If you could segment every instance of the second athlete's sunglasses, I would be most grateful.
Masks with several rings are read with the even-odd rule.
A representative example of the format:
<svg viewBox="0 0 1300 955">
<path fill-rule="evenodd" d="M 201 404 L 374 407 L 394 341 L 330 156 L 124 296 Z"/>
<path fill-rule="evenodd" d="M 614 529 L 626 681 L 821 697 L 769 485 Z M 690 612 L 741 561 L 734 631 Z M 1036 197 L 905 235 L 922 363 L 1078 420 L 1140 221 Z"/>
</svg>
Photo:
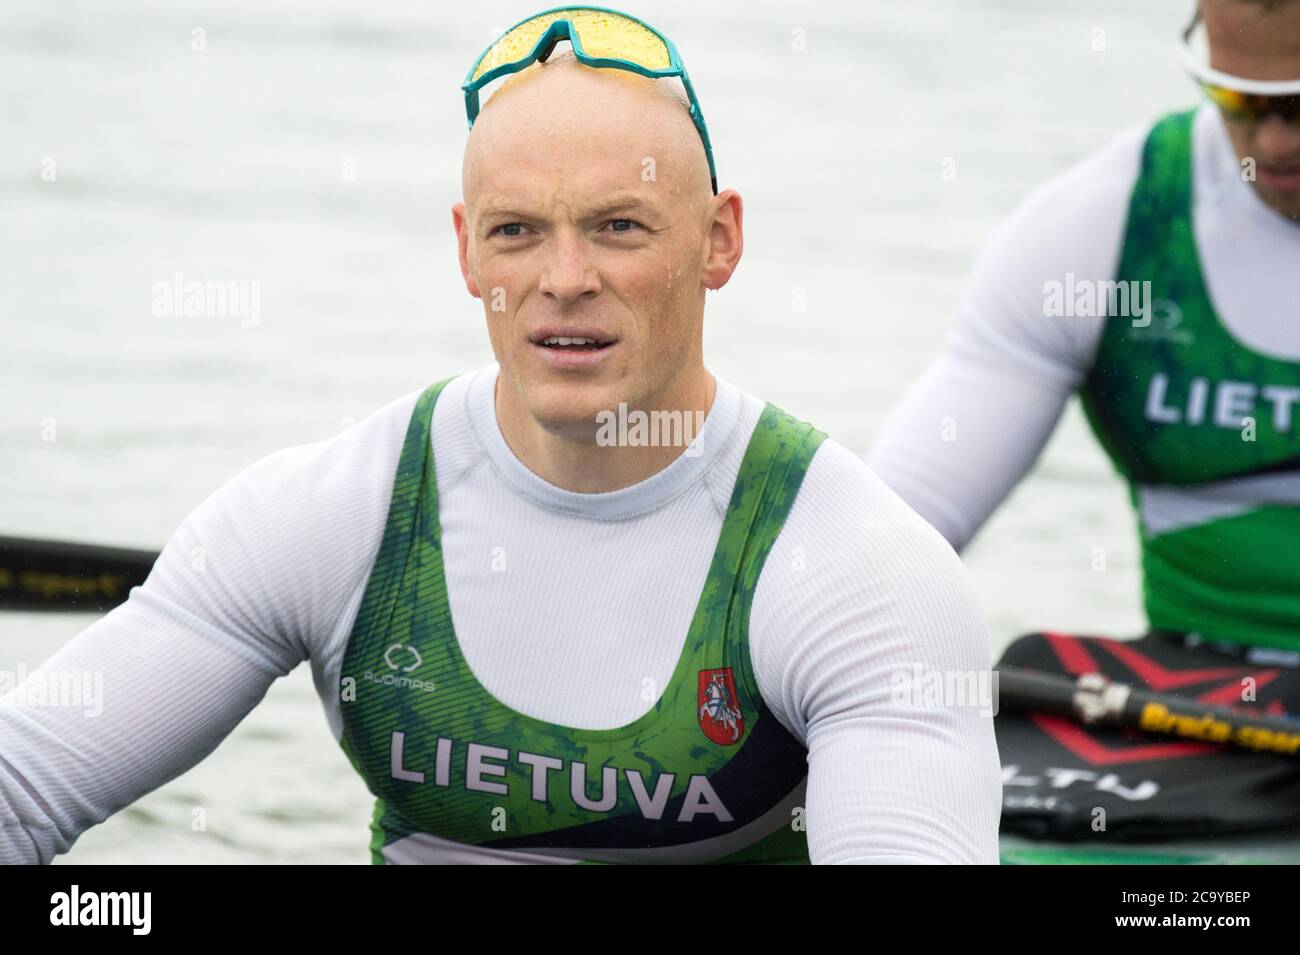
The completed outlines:
<svg viewBox="0 0 1300 955">
<path fill-rule="evenodd" d="M 1193 37 L 1200 22 L 1199 8 L 1184 33 L 1180 51 L 1184 65 L 1211 101 L 1230 117 L 1249 122 L 1261 121 L 1270 114 L 1275 114 L 1294 126 L 1300 126 L 1300 79 L 1283 81 L 1269 81 L 1251 80 L 1216 70 L 1208 65 L 1208 56 L 1193 50 Z"/>
</svg>

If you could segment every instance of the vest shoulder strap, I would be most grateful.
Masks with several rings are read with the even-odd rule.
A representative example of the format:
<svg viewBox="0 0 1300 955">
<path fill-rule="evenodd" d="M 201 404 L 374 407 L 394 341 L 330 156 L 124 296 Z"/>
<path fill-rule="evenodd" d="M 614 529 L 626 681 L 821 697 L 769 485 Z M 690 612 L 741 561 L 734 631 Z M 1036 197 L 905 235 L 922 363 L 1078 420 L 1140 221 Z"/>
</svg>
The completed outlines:
<svg viewBox="0 0 1300 955">
<path fill-rule="evenodd" d="M 738 661 L 741 677 L 753 699 L 761 698 L 753 675 L 748 642 L 749 621 L 753 597 L 761 571 L 791 509 L 815 453 L 827 436 L 823 432 L 768 403 L 755 426 L 735 483 L 706 586 L 715 599 L 700 604 L 705 626 L 721 624 L 733 635 L 739 648 Z M 724 620 L 713 619 L 710 615 L 720 615 Z"/>
<path fill-rule="evenodd" d="M 433 411 L 438 398 L 450 379 L 446 379 L 427 388 L 417 400 L 408 425 L 400 455 L 383 536 L 367 585 L 358 619 L 354 625 L 354 632 L 379 626 L 386 630 L 406 567 L 406 563 L 413 551 L 412 540 L 416 532 L 420 500 L 427 500 L 436 513 L 437 497 L 434 475 L 431 430 Z M 435 520 L 431 525 L 433 532 L 440 538 L 439 523 Z"/>
</svg>

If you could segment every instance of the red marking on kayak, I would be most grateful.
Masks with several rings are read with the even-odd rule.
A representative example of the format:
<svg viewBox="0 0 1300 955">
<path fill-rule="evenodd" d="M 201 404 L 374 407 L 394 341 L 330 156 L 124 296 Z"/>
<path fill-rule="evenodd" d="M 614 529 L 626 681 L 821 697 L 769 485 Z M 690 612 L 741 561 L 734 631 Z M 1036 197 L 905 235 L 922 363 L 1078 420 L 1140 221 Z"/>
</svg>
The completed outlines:
<svg viewBox="0 0 1300 955">
<path fill-rule="evenodd" d="M 1200 701 L 1219 705 L 1223 705 L 1249 711 L 1249 707 L 1242 707 L 1241 688 L 1240 678 L 1250 677 L 1255 680 L 1257 688 L 1262 688 L 1272 682 L 1278 675 L 1276 671 L 1267 671 L 1256 674 L 1243 672 L 1238 680 L 1230 682 L 1219 688 L 1207 692 L 1197 697 Z M 1285 714 L 1280 701 L 1274 699 L 1265 711 Z"/>
<path fill-rule="evenodd" d="M 1179 671 L 1169 669 L 1138 651 L 1114 641 L 1108 641 L 1105 646 L 1109 652 L 1142 678 L 1149 688 L 1158 691 L 1181 687 L 1200 682 L 1230 678 L 1238 679 L 1250 673 L 1239 667 L 1226 667 Z M 1274 671 L 1265 671 L 1270 682 L 1278 673 Z"/>
<path fill-rule="evenodd" d="M 1223 667 L 1188 670 L 1173 670 L 1122 642 L 1101 638 L 1087 638 L 1046 631 L 1042 634 L 1068 674 L 1103 672 L 1085 642 L 1102 646 L 1127 667 L 1152 690 L 1163 691 L 1202 682 L 1227 680 L 1220 685 L 1188 698 L 1208 704 L 1225 705 L 1245 714 L 1251 709 L 1241 705 L 1241 680 L 1247 677 L 1253 678 L 1258 689 L 1273 682 L 1281 674 L 1277 668 L 1252 672 L 1241 667 Z M 1224 750 L 1221 744 L 1187 740 L 1139 744 L 1116 749 L 1100 741 L 1071 718 L 1036 712 L 1031 718 L 1038 728 L 1080 759 L 1094 765 L 1105 765 L 1180 758 L 1220 753 Z M 1264 707 L 1265 713 L 1287 716 L 1281 701 L 1273 700 Z M 1137 739 L 1137 731 L 1124 731 Z"/>
<path fill-rule="evenodd" d="M 1056 632 L 1044 632 L 1044 636 L 1067 672 L 1078 675 L 1090 672 L 1101 672 L 1092 656 L 1084 645 L 1081 639 Z"/>
<path fill-rule="evenodd" d="M 1091 764 L 1100 766 L 1154 760 L 1161 760 L 1213 754 L 1223 752 L 1220 744 L 1185 741 L 1139 745 L 1120 749 L 1110 747 L 1095 738 L 1069 718 L 1045 714 L 1034 714 L 1032 718 L 1037 727 L 1075 755 Z"/>
</svg>

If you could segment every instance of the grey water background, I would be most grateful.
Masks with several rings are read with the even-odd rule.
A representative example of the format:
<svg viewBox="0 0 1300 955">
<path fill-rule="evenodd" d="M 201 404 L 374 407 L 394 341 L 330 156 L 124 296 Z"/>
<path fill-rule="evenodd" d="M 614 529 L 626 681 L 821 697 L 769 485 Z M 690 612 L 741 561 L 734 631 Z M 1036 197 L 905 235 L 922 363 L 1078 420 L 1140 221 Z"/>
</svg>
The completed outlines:
<svg viewBox="0 0 1300 955">
<path fill-rule="evenodd" d="M 278 448 L 321 440 L 403 393 L 491 360 L 480 303 L 467 295 L 458 273 L 449 207 L 457 198 L 466 124 L 459 86 L 470 63 L 497 31 L 544 7 L 536 3 L 277 2 L 5 2 L 0 21 L 0 532 L 157 548 L 189 510 L 241 468 Z M 1195 90 L 1178 69 L 1173 43 L 1190 12 L 1191 0 L 1032 2 L 1028 0 L 934 0 L 928 3 L 626 0 L 623 8 L 662 29 L 682 50 L 710 125 L 721 184 L 745 197 L 746 250 L 738 273 L 706 306 L 706 360 L 714 372 L 812 422 L 864 456 L 890 408 L 941 345 L 980 241 L 1022 195 L 1133 124 L 1194 102 Z M 205 762 L 83 835 L 64 860 L 76 862 L 366 862 L 371 799 L 329 733 L 306 666 L 286 677 Z M 1141 626 L 1134 526 L 1125 495 L 1073 404 L 1041 460 L 964 555 L 984 605 L 996 655 L 1014 635 L 1041 628 L 1135 635 Z M 152 286 L 174 277 L 260 282 L 261 319 L 156 317 Z M 85 615 L 0 616 L 0 668 L 33 667 L 95 619 Z M 194 808 L 205 810 L 207 831 L 191 831 Z M 1092 569 L 1096 547 L 1106 548 L 1106 570 Z"/>
</svg>

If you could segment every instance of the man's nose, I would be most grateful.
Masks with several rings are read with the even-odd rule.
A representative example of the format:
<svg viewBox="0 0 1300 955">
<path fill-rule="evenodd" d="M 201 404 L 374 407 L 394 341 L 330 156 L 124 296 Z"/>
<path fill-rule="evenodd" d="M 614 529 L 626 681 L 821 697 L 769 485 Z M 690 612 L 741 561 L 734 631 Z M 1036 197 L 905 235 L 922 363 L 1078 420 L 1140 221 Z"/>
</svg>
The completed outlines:
<svg viewBox="0 0 1300 955">
<path fill-rule="evenodd" d="M 1288 122 L 1276 114 L 1270 114 L 1258 123 L 1253 139 L 1258 159 L 1265 162 L 1288 161 L 1300 161 L 1300 128 Z"/>
<path fill-rule="evenodd" d="M 599 293 L 601 286 L 599 276 L 591 259 L 588 244 L 575 228 L 559 228 L 553 233 L 549 246 L 547 260 L 542 272 L 539 288 L 542 293 L 557 300 L 561 304 L 569 304 L 585 296 Z"/>
</svg>

